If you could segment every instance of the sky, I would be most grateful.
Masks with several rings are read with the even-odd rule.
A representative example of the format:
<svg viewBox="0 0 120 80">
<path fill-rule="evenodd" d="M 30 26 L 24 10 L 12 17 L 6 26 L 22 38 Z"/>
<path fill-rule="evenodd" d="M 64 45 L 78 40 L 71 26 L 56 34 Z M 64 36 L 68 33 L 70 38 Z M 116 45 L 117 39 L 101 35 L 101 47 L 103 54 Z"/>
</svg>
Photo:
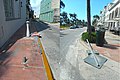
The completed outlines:
<svg viewBox="0 0 120 80">
<path fill-rule="evenodd" d="M 87 1 L 86 3 L 87 0 L 62 0 L 65 4 L 65 8 L 60 11 L 66 11 L 68 13 L 76 13 L 78 18 L 79 19 L 83 20 L 83 18 L 86 22 L 87 18 L 87 13 L 86 9 L 87 11 L 86 5 Z M 101 10 L 103 10 L 104 6 L 113 1 L 114 0 L 91 0 L 91 18 L 92 20 L 92 16 L 97 14 L 98 15 L 99 15 Z M 30 1 L 32 8 L 37 16 L 38 17 L 39 17 L 40 9 L 40 4 L 41 0 L 30 0 Z"/>
<path fill-rule="evenodd" d="M 40 2 L 43 0 L 30 0 L 30 2 L 32 9 L 33 9 L 36 16 L 37 17 L 39 17 L 40 11 Z"/>
<path fill-rule="evenodd" d="M 86 22 L 87 18 L 87 10 L 86 6 L 87 2 L 86 1 L 88 0 L 62 0 L 65 4 L 65 8 L 60 11 L 64 11 L 68 13 L 76 13 L 77 14 L 77 18 L 81 20 L 83 20 L 83 18 Z M 107 4 L 112 2 L 114 0 L 91 0 L 91 20 L 94 15 L 99 15 L 101 10 L 103 10 L 104 6 L 108 5 Z"/>
</svg>

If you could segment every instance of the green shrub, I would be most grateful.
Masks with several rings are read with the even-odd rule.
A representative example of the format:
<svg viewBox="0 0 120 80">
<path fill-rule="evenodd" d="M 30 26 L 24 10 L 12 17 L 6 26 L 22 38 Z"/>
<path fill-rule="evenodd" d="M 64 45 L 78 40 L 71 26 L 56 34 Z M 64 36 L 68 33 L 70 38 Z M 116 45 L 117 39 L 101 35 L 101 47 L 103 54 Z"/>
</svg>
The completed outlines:
<svg viewBox="0 0 120 80">
<path fill-rule="evenodd" d="M 85 39 L 88 39 L 90 43 L 95 43 L 96 41 L 96 33 L 94 32 L 91 33 L 91 38 L 90 35 L 88 32 L 84 32 L 82 35 L 82 40 L 85 41 L 87 40 Z"/>
</svg>

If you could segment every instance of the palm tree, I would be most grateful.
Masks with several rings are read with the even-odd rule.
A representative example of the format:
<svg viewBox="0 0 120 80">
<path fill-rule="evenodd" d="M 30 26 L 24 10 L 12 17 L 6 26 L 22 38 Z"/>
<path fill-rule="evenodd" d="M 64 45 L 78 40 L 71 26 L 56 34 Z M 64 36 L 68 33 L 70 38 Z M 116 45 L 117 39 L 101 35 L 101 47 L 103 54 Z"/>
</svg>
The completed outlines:
<svg viewBox="0 0 120 80">
<path fill-rule="evenodd" d="M 85 22 L 85 20 L 82 20 L 82 25 L 84 28 Z"/>
<path fill-rule="evenodd" d="M 60 8 L 64 8 L 65 6 L 64 2 L 61 0 L 60 1 Z"/>
<path fill-rule="evenodd" d="M 82 21 L 80 20 L 78 20 L 78 24 L 81 25 L 82 23 Z"/>
<path fill-rule="evenodd" d="M 91 30 L 92 32 L 91 27 L 91 18 L 90 5 L 90 0 L 87 0 L 87 24 L 88 32 L 91 36 Z"/>
<path fill-rule="evenodd" d="M 94 15 L 93 18 L 92 25 L 94 25 L 96 27 L 99 19 L 101 18 L 97 15 Z"/>
<path fill-rule="evenodd" d="M 61 25 L 62 23 L 66 24 L 68 21 L 68 19 L 67 12 L 63 12 L 60 14 L 61 18 Z"/>
<path fill-rule="evenodd" d="M 69 13 L 70 18 L 72 19 L 72 23 L 73 25 L 76 24 L 77 18 L 77 14 L 73 13 L 75 14 Z"/>
<path fill-rule="evenodd" d="M 94 15 L 93 18 L 99 20 L 100 18 L 98 15 Z"/>
</svg>

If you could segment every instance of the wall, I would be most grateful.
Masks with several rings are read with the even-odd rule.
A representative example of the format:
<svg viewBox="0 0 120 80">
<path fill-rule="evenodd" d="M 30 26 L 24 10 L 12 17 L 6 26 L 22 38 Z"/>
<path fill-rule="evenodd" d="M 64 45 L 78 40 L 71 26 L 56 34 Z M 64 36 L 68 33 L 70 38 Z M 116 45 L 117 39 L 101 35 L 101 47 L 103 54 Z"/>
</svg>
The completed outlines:
<svg viewBox="0 0 120 80">
<path fill-rule="evenodd" d="M 0 11 L 1 9 L 0 14 L 0 46 L 1 48 L 4 44 L 14 33 L 15 32 L 25 23 L 26 19 L 26 0 L 21 0 L 22 4 L 21 11 L 21 15 L 20 13 L 21 17 L 22 18 L 11 20 L 6 21 L 5 12 L 4 7 L 3 0 L 1 0 L 0 3 Z"/>
<path fill-rule="evenodd" d="M 60 8 L 60 0 L 52 0 L 52 9 L 59 8 Z"/>
<path fill-rule="evenodd" d="M 60 14 L 59 15 L 60 9 L 60 0 L 42 0 L 41 3 L 40 7 L 41 5 L 40 10 L 40 20 L 50 22 L 54 22 L 56 18 L 60 20 L 58 17 L 61 17 L 59 16 Z"/>
</svg>

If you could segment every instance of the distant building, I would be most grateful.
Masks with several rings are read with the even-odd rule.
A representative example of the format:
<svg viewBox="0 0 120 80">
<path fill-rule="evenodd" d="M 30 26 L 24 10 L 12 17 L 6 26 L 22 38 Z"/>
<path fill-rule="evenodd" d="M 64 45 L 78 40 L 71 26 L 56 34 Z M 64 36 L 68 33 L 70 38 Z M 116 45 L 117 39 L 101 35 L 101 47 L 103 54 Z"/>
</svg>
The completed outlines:
<svg viewBox="0 0 120 80">
<path fill-rule="evenodd" d="M 35 18 L 34 17 L 34 9 L 33 11 L 30 3 L 30 0 L 26 0 L 26 18 L 27 20 Z"/>
<path fill-rule="evenodd" d="M 41 21 L 54 22 L 59 22 L 60 20 L 60 0 L 43 0 L 41 1 L 40 10 L 40 14 L 39 18 Z"/>
<path fill-rule="evenodd" d="M 4 44 L 17 30 L 25 23 L 26 19 L 26 0 L 0 0 L 0 49 Z"/>
<path fill-rule="evenodd" d="M 104 7 L 103 11 L 101 11 L 100 16 L 100 22 L 104 24 L 110 31 L 120 31 L 120 0 L 113 0 L 113 2 L 108 4 L 108 5 Z"/>
</svg>

